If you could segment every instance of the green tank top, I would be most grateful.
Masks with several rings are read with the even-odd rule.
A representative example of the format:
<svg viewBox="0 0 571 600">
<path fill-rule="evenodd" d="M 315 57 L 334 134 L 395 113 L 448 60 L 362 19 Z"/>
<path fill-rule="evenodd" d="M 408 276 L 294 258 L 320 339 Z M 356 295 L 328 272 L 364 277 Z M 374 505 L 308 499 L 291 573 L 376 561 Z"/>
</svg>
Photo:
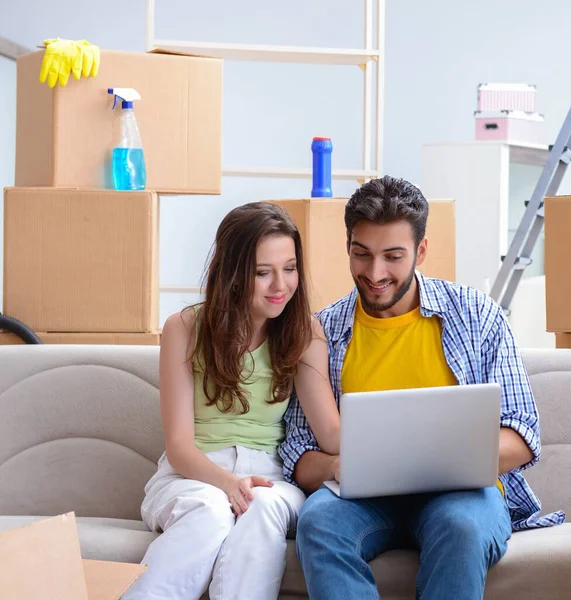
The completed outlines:
<svg viewBox="0 0 571 600">
<path fill-rule="evenodd" d="M 267 339 L 262 345 L 244 357 L 244 371 L 249 374 L 244 386 L 248 393 L 249 411 L 245 415 L 235 411 L 227 413 L 221 412 L 216 405 L 207 406 L 207 399 L 203 391 L 203 371 L 197 360 L 193 361 L 194 386 L 195 444 L 203 453 L 235 446 L 241 446 L 274 453 L 285 436 L 284 415 L 288 405 L 288 401 L 268 405 L 267 400 L 271 398 L 273 373 Z M 200 311 L 195 309 L 198 326 Z M 241 407 L 238 403 L 238 410 L 241 411 Z"/>
</svg>

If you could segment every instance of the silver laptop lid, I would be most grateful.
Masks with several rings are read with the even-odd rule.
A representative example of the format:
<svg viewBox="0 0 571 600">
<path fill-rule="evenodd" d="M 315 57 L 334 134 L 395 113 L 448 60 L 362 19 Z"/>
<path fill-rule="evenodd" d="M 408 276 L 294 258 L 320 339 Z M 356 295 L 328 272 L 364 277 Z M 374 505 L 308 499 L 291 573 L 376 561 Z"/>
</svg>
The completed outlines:
<svg viewBox="0 0 571 600">
<path fill-rule="evenodd" d="M 498 474 L 499 432 L 501 388 L 498 383 L 373 392 L 351 393 L 342 395 L 340 404 L 341 420 L 340 475 L 342 497 L 353 498 L 485 487 L 495 484 Z"/>
</svg>

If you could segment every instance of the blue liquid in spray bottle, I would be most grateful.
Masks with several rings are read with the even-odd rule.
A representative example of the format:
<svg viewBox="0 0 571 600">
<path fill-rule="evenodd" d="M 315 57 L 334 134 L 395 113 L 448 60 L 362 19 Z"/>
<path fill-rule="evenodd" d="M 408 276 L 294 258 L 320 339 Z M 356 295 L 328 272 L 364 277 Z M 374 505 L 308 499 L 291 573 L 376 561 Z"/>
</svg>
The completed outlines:
<svg viewBox="0 0 571 600">
<path fill-rule="evenodd" d="M 146 168 L 141 139 L 136 119 L 133 110 L 133 101 L 141 98 L 138 92 L 131 88 L 109 88 L 107 93 L 115 95 L 113 109 L 121 99 L 120 127 L 121 136 L 112 153 L 112 164 L 113 178 L 115 189 L 123 191 L 129 191 L 144 190 L 146 185 Z"/>
</svg>

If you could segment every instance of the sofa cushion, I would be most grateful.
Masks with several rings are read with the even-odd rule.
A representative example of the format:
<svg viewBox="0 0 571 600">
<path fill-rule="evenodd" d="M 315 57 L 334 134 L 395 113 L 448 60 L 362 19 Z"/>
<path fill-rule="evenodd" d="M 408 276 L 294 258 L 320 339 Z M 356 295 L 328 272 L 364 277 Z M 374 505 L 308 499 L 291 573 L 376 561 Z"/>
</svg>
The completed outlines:
<svg viewBox="0 0 571 600">
<path fill-rule="evenodd" d="M 565 590 L 571 590 L 571 522 L 555 527 L 514 533 L 508 544 L 508 551 L 502 560 L 489 571 L 484 600 L 505 600 L 510 597 L 519 600 L 561 600 L 567 598 Z M 417 551 L 395 550 L 383 554 L 371 562 L 379 591 L 383 600 L 415 600 L 415 577 L 419 563 L 419 557 Z M 295 596 L 306 595 L 306 588 L 293 542 L 288 542 L 287 569 L 282 585 L 282 595 Z"/>
<path fill-rule="evenodd" d="M 78 517 L 77 522 L 79 537 L 83 558 L 112 561 L 140 563 L 148 546 L 159 535 L 148 530 L 142 521 L 122 519 L 104 518 Z M 30 516 L 0 516 L 0 531 L 22 526 L 46 517 Z"/>
<path fill-rule="evenodd" d="M 510 597 L 519 600 L 561 600 L 570 596 L 571 584 L 571 523 L 565 523 L 558 526 L 515 533 L 508 543 L 508 552 L 498 565 L 490 570 L 488 577 L 488 586 L 484 600 L 505 600 Z"/>
<path fill-rule="evenodd" d="M 521 600 L 561 600 L 561 590 L 571 589 L 571 524 L 567 523 L 556 527 L 515 533 L 509 541 L 508 551 L 499 564 L 490 570 L 484 600 L 504 600 L 512 597 Z M 140 562 L 148 546 L 158 535 L 148 531 L 142 521 L 119 519 L 78 517 L 77 522 L 83 558 L 130 562 Z M 384 600 L 415 600 L 415 577 L 418 567 L 418 553 L 414 551 L 396 550 L 385 553 L 372 561 L 373 572 Z M 300 564 L 296 554 L 294 541 L 288 540 L 287 555 L 287 569 L 283 580 L 281 597 L 306 597 L 306 588 Z M 0 516 L 0 531 L 24 525 L 42 518 L 35 516 Z"/>
</svg>

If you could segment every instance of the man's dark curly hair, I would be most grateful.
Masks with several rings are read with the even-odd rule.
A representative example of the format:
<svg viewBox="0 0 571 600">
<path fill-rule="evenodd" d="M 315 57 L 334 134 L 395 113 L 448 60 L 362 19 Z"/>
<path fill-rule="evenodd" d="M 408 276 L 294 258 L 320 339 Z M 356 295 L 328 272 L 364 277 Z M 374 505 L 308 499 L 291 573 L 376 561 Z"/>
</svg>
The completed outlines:
<svg viewBox="0 0 571 600">
<path fill-rule="evenodd" d="M 403 221 L 409 222 L 412 228 L 416 247 L 424 237 L 429 208 L 428 203 L 419 189 L 410 183 L 402 179 L 398 179 L 387 175 L 379 179 L 371 180 L 360 187 L 347 202 L 345 210 L 345 223 L 349 239 L 354 228 L 359 221 L 366 220 L 381 224 Z"/>
</svg>

